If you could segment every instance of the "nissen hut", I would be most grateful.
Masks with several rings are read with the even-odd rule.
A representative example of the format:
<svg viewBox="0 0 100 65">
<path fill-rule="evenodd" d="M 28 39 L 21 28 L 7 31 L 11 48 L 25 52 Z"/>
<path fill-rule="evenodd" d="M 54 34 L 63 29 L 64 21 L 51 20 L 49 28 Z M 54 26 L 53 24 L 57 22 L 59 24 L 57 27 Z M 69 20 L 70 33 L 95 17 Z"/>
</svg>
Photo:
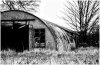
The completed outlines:
<svg viewBox="0 0 100 65">
<path fill-rule="evenodd" d="M 74 40 L 72 34 L 73 36 L 73 32 L 69 30 L 67 31 L 66 32 L 64 28 L 52 23 L 45 20 L 41 19 L 34 15 L 24 11 L 16 10 L 10 10 L 8 11 L 1 12 L 1 50 L 8 49 L 13 49 L 17 51 L 31 50 L 35 48 L 44 49 L 58 50 L 58 51 L 62 49 L 63 47 L 63 50 L 68 50 L 73 46 L 74 48 L 75 46 Z M 68 48 L 69 46 L 70 48 Z"/>
</svg>

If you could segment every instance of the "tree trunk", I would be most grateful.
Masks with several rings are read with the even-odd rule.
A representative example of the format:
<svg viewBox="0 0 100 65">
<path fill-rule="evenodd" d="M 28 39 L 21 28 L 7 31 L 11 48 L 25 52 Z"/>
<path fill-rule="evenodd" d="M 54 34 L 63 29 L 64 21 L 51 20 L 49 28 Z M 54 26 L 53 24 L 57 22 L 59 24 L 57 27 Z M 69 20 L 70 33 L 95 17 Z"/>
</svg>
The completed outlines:
<svg viewBox="0 0 100 65">
<path fill-rule="evenodd" d="M 86 44 L 86 46 L 89 45 L 88 42 L 87 32 L 85 31 L 81 31 L 79 37 L 79 44 L 84 44 L 82 45 Z"/>
</svg>

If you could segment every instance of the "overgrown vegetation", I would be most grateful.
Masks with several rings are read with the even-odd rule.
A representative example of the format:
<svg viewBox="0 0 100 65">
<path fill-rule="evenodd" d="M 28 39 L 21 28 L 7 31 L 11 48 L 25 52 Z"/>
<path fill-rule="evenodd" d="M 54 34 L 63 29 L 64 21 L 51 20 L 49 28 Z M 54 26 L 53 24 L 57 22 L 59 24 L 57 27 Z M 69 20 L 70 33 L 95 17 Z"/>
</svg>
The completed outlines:
<svg viewBox="0 0 100 65">
<path fill-rule="evenodd" d="M 7 50 L 1 51 L 1 64 L 4 65 L 8 65 L 8 64 L 12 65 L 16 64 L 14 65 L 25 65 L 23 64 L 32 65 L 71 65 L 69 64 L 73 65 L 80 64 L 84 65 L 86 64 L 88 65 L 93 64 L 98 65 L 99 61 L 99 50 L 95 48 L 91 47 L 92 48 L 86 47 L 88 48 L 84 48 L 80 47 L 82 48 L 77 49 L 74 51 L 65 52 L 61 53 L 53 50 L 51 51 L 52 50 L 40 49 L 35 49 L 31 51 L 27 51 L 27 50 L 23 52 L 17 53 L 13 50 L 11 50 L 5 51 Z"/>
</svg>

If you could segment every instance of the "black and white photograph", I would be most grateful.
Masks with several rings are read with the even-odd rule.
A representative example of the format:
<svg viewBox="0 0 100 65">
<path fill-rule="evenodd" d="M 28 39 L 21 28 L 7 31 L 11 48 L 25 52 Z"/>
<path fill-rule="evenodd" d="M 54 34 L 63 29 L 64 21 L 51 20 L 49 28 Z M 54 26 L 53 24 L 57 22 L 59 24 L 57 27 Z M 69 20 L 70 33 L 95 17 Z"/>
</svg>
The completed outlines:
<svg viewBox="0 0 100 65">
<path fill-rule="evenodd" d="M 0 65 L 98 65 L 100 64 L 99 51 L 100 51 L 99 42 L 99 33 L 100 26 L 99 28 L 100 22 L 99 23 L 100 11 L 100 1 L 98 0 L 0 0 Z"/>
</svg>

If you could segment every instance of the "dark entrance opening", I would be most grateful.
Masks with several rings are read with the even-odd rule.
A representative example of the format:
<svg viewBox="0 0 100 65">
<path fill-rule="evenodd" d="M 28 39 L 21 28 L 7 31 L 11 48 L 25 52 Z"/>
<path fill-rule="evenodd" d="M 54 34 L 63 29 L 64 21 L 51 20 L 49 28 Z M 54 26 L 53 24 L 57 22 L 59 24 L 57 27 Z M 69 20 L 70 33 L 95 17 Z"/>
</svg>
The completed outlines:
<svg viewBox="0 0 100 65">
<path fill-rule="evenodd" d="M 26 25 L 26 22 L 11 21 L 10 21 L 1 21 L 1 50 L 12 49 L 16 51 L 17 52 L 21 52 L 25 50 L 28 50 L 29 48 L 29 25 Z"/>
</svg>

